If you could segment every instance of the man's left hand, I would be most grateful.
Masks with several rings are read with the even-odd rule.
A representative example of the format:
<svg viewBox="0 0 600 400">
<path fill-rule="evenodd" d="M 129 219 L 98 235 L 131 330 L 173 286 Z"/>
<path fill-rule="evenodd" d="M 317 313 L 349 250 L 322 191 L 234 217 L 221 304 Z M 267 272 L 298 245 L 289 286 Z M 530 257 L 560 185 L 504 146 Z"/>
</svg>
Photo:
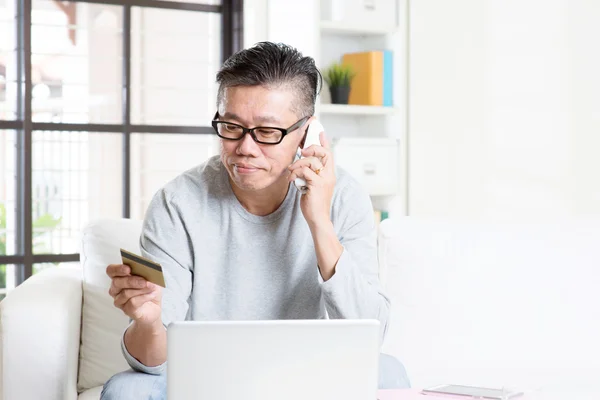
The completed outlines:
<svg viewBox="0 0 600 400">
<path fill-rule="evenodd" d="M 330 223 L 330 208 L 336 181 L 333 156 L 330 147 L 329 143 L 325 136 L 324 132 L 320 132 L 320 141 L 323 146 L 313 145 L 302 150 L 303 159 L 298 160 L 288 167 L 291 173 L 289 179 L 291 183 L 297 178 L 301 178 L 305 180 L 308 188 L 306 193 L 302 195 L 301 202 L 301 209 L 306 220 L 311 228 L 319 224 L 326 223 Z"/>
</svg>

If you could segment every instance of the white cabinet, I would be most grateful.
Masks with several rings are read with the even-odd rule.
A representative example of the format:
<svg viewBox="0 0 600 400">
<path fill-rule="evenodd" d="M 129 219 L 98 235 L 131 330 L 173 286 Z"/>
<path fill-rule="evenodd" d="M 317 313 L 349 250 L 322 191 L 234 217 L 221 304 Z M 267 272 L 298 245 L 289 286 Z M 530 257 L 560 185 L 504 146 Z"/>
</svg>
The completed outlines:
<svg viewBox="0 0 600 400">
<path fill-rule="evenodd" d="M 368 29 L 375 27 L 379 29 L 394 30 L 397 26 L 397 0 L 321 0 L 321 20 L 325 22 L 340 23 Z"/>
<path fill-rule="evenodd" d="M 375 208 L 388 211 L 394 209 L 404 214 L 405 184 L 402 179 L 405 175 L 404 141 L 406 136 L 405 101 L 406 97 L 405 78 L 406 51 L 405 20 L 406 0 L 318 0 L 320 15 L 317 65 L 323 72 L 333 63 L 340 62 L 344 53 L 385 50 L 391 50 L 393 61 L 393 107 L 331 104 L 329 89 L 325 83 L 316 107 L 317 115 L 323 124 L 328 138 L 333 139 L 333 148 L 336 164 L 351 174 L 370 194 Z"/>
<path fill-rule="evenodd" d="M 399 170 L 399 144 L 396 139 L 382 138 L 343 138 L 335 141 L 333 145 L 334 160 L 337 165 L 352 175 L 368 192 L 372 196 L 393 196 L 399 194 L 400 181 Z"/>
</svg>

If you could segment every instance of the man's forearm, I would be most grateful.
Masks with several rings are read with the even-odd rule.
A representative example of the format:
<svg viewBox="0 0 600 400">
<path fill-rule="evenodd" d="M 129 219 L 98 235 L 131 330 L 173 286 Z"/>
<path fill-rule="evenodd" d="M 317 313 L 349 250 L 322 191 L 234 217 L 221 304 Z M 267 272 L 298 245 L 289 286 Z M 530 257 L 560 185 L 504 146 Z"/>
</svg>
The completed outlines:
<svg viewBox="0 0 600 400">
<path fill-rule="evenodd" d="M 149 367 L 157 366 L 166 362 L 167 354 L 167 339 L 166 330 L 160 320 L 155 324 L 150 326 L 146 325 L 142 325 L 135 322 L 125 331 L 124 342 L 128 352 L 141 363 Z"/>
<path fill-rule="evenodd" d="M 326 222 L 316 225 L 310 226 L 317 257 L 318 264 L 322 278 L 325 281 L 329 280 L 334 274 L 336 265 L 343 251 L 343 247 L 336 235 L 333 225 L 330 221 L 324 221 Z"/>
</svg>

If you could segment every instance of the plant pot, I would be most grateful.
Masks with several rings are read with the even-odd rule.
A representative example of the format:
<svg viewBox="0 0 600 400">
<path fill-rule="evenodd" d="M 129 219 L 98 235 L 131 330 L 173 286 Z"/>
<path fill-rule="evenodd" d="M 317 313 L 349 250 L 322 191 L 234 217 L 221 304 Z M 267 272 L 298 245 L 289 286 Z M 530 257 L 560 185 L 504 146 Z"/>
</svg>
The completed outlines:
<svg viewBox="0 0 600 400">
<path fill-rule="evenodd" d="M 332 86 L 330 88 L 331 100 L 332 104 L 348 104 L 349 95 L 350 91 L 350 86 Z"/>
</svg>

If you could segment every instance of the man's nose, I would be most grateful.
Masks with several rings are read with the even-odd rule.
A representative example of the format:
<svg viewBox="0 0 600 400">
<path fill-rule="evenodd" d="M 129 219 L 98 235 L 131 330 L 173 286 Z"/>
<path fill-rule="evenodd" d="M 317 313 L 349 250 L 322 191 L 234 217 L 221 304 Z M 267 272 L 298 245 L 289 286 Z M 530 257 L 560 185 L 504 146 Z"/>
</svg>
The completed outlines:
<svg viewBox="0 0 600 400">
<path fill-rule="evenodd" d="M 260 150 L 257 143 L 255 142 L 250 133 L 246 133 L 239 141 L 237 149 L 237 153 L 243 155 L 251 155 L 256 156 Z"/>
</svg>

